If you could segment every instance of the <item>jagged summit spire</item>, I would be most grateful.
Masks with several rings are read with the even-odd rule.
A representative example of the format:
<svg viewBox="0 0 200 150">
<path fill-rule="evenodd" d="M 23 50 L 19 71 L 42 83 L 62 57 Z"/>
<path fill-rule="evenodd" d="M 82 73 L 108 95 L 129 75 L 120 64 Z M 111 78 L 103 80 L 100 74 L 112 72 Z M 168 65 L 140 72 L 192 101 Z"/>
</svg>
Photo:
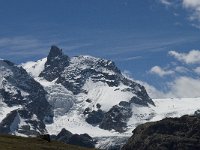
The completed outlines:
<svg viewBox="0 0 200 150">
<path fill-rule="evenodd" d="M 54 45 L 52 45 L 48 56 L 50 58 L 60 56 L 64 55 L 63 54 L 62 49 L 61 49 Z"/>
<path fill-rule="evenodd" d="M 64 69 L 65 67 L 69 65 L 70 58 L 61 51 L 63 50 L 54 45 L 52 45 L 48 56 L 46 61 L 44 70 L 41 72 L 39 76 L 44 78 L 49 81 L 52 81 L 57 78 Z"/>
</svg>

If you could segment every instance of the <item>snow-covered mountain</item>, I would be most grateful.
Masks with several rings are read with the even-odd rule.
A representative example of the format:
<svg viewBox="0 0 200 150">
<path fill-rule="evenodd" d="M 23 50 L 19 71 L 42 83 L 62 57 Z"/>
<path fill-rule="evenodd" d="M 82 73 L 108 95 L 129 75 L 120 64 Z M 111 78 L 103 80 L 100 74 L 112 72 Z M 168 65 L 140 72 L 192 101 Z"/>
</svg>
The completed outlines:
<svg viewBox="0 0 200 150">
<path fill-rule="evenodd" d="M 44 122 L 52 122 L 53 116 L 53 112 L 50 105 L 47 100 L 45 96 L 46 92 L 41 85 L 37 82 L 21 67 L 19 67 L 10 62 L 6 60 L 0 60 L 0 104 L 1 102 L 0 117 L 1 121 L 0 128 L 0 133 L 11 133 L 29 135 L 36 134 L 40 132 L 44 133 L 46 131 Z"/>
<path fill-rule="evenodd" d="M 55 119 L 62 117 L 77 116 L 81 119 L 77 123 L 83 122 L 89 126 L 91 126 L 107 130 L 114 130 L 120 132 L 126 131 L 127 127 L 127 123 L 132 114 L 132 105 L 138 104 L 146 107 L 149 105 L 155 105 L 148 95 L 144 87 L 137 83 L 124 77 L 116 66 L 112 61 L 102 59 L 89 56 L 68 57 L 67 55 L 63 54 L 62 50 L 55 46 L 52 46 L 48 57 L 38 61 L 39 62 L 30 62 L 22 65 L 39 83 L 41 83 L 48 94 L 48 102 L 54 107 Z"/>
<path fill-rule="evenodd" d="M 64 128 L 71 132 L 80 134 L 87 133 L 98 141 L 96 146 L 104 149 L 109 146 L 118 144 L 125 143 L 127 138 L 132 135 L 132 130 L 138 125 L 150 121 L 156 121 L 168 117 L 177 117 L 186 114 L 193 114 L 196 110 L 200 108 L 200 98 L 182 99 L 151 99 L 143 86 L 130 79 L 125 77 L 112 61 L 88 56 L 82 56 L 70 57 L 66 55 L 57 46 L 52 46 L 48 57 L 34 62 L 28 62 L 21 65 L 17 66 L 10 62 L 5 60 L 0 60 L 0 104 L 1 102 L 0 117 L 1 121 L 0 128 L 0 132 L 21 135 L 29 135 L 47 132 L 56 135 Z"/>
</svg>

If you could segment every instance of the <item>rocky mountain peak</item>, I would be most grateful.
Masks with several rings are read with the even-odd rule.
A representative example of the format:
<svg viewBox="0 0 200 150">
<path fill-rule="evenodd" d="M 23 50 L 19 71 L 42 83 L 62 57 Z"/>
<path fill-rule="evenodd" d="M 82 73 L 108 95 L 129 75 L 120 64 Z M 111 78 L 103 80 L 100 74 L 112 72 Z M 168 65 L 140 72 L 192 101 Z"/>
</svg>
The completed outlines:
<svg viewBox="0 0 200 150">
<path fill-rule="evenodd" d="M 61 49 L 54 45 L 52 45 L 49 53 L 48 58 L 53 58 L 58 56 L 62 56 L 63 54 L 62 49 Z"/>
<path fill-rule="evenodd" d="M 40 76 L 45 78 L 46 80 L 51 81 L 52 81 L 60 76 L 60 72 L 62 72 L 63 71 L 65 67 L 69 65 L 70 58 L 68 56 L 63 54 L 62 49 L 61 49 L 56 46 L 51 46 L 51 48 L 45 64 L 45 69 L 41 72 Z"/>
</svg>

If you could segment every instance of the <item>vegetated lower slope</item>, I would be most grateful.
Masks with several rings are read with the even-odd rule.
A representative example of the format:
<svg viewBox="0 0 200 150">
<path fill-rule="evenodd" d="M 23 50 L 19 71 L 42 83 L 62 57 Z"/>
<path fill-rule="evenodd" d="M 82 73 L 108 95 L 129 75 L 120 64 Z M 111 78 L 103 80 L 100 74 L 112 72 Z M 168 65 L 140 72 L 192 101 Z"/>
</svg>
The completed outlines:
<svg viewBox="0 0 200 150">
<path fill-rule="evenodd" d="M 84 148 L 76 146 L 66 144 L 59 142 L 54 141 L 50 142 L 44 140 L 39 138 L 30 138 L 22 137 L 7 135 L 0 135 L 0 150 L 91 150 L 93 149 Z"/>
<path fill-rule="evenodd" d="M 179 118 L 166 118 L 160 121 L 154 122 L 149 122 L 138 126 L 133 132 L 133 136 L 129 139 L 127 143 L 122 149 L 125 150 L 178 150 L 195 150 L 200 149 L 200 119 L 199 114 L 195 116 L 192 116 L 186 115 Z M 197 110 L 195 113 L 197 114 Z"/>
</svg>

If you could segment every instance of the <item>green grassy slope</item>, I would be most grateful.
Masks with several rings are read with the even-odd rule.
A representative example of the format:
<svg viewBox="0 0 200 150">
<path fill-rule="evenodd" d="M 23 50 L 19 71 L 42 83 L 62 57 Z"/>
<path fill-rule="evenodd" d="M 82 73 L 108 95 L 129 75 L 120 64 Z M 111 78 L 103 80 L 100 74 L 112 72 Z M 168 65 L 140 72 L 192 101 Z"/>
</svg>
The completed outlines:
<svg viewBox="0 0 200 150">
<path fill-rule="evenodd" d="M 43 140 L 39 138 L 28 138 L 15 136 L 7 135 L 0 135 L 0 150 L 91 150 L 93 149 L 84 148 L 71 145 L 69 145 L 59 142 L 54 141 L 50 142 Z"/>
</svg>

